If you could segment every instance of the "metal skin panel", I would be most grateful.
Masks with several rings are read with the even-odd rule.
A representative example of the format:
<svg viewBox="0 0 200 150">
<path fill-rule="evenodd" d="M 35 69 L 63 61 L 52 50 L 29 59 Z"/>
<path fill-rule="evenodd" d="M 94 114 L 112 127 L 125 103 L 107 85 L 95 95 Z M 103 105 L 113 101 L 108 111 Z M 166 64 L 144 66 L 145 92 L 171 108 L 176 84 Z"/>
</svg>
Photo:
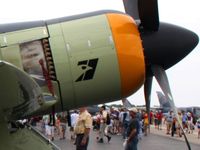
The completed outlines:
<svg viewBox="0 0 200 150">
<path fill-rule="evenodd" d="M 12 45 L 8 47 L 1 48 L 0 51 L 1 49 L 1 53 L 3 57 L 2 59 L 1 58 L 0 56 L 0 60 L 3 60 L 4 60 L 12 64 L 16 64 L 14 65 L 21 69 L 23 68 L 21 58 L 20 51 L 19 53 L 20 49 L 19 51 L 19 45 L 15 44 L 16 45 Z"/>
<path fill-rule="evenodd" d="M 19 31 L 11 32 L 0 34 L 0 45 L 1 47 L 8 46 L 14 44 L 18 44 L 23 42 L 32 41 L 34 40 L 43 38 L 48 37 L 48 33 L 46 29 L 46 27 L 37 27 L 39 28 L 35 28 L 23 30 Z"/>
<path fill-rule="evenodd" d="M 57 95 L 61 94 L 60 99 L 62 101 L 61 103 L 63 103 L 63 106 L 68 106 L 66 107 L 70 108 L 74 107 L 74 95 L 73 86 L 72 77 L 69 59 L 69 53 L 68 55 L 66 45 L 63 36 L 62 29 L 60 25 L 61 24 L 54 24 L 48 26 L 50 37 L 51 48 L 54 61 L 54 64 L 56 69 L 56 73 L 57 79 L 59 83 L 61 91 L 57 93 Z M 61 104 L 59 103 L 58 103 L 59 106 Z"/>
<path fill-rule="evenodd" d="M 57 77 L 61 85 L 61 90 L 64 106 L 64 108 L 70 108 L 70 106 L 77 107 L 99 103 L 101 103 L 110 99 L 121 97 L 121 87 L 120 82 L 119 69 L 116 52 L 108 22 L 106 15 L 98 15 L 100 16 L 95 16 L 62 23 L 61 25 L 62 27 L 65 44 L 65 49 L 59 50 L 62 56 L 54 55 L 54 63 L 62 62 L 62 67 L 56 69 Z M 81 78 L 81 74 L 86 77 L 88 69 L 94 74 L 87 78 Z M 85 69 L 81 68 L 85 64 Z M 51 45 L 52 51 L 54 49 Z M 71 95 L 74 94 L 74 97 Z M 84 64 L 80 64 L 83 62 Z"/>
</svg>

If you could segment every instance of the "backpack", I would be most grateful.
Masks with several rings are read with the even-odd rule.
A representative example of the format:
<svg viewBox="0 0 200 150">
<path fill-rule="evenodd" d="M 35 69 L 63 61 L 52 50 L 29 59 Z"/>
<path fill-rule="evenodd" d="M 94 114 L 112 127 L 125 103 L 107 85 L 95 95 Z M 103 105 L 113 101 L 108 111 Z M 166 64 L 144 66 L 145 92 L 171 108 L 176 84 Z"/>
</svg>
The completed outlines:
<svg viewBox="0 0 200 150">
<path fill-rule="evenodd" d="M 108 114 L 107 112 L 106 120 L 106 124 L 109 125 L 110 125 L 111 121 L 109 112 Z"/>
</svg>

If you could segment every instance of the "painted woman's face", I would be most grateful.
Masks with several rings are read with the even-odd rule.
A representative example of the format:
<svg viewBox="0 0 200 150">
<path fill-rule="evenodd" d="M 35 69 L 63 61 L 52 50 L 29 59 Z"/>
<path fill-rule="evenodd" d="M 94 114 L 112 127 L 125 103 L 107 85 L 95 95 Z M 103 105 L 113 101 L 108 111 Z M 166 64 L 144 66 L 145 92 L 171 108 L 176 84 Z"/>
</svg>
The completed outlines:
<svg viewBox="0 0 200 150">
<path fill-rule="evenodd" d="M 37 40 L 39 41 L 35 41 L 26 43 L 20 45 L 22 61 L 23 66 L 25 71 L 30 74 L 41 75 L 42 75 L 42 71 L 41 67 L 39 63 L 39 60 L 43 59 L 44 61 L 44 55 L 42 46 L 41 41 Z"/>
</svg>

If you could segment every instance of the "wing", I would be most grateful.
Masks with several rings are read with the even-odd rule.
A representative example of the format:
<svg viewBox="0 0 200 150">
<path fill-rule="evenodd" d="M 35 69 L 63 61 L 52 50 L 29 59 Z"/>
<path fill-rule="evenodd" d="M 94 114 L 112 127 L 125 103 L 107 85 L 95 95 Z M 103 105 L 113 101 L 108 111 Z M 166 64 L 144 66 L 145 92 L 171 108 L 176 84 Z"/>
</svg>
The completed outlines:
<svg viewBox="0 0 200 150">
<path fill-rule="evenodd" d="M 44 110 L 50 107 L 56 103 L 57 101 L 56 97 L 54 97 L 47 93 L 44 94 L 39 86 L 28 74 L 11 64 L 3 61 L 0 61 L 0 84 L 1 82 L 0 91 L 0 95 L 1 99 L 0 104 L 0 110 L 2 110 L 2 116 L 0 116 L 1 121 L 5 116 L 8 120 L 15 120 L 29 116 Z"/>
</svg>

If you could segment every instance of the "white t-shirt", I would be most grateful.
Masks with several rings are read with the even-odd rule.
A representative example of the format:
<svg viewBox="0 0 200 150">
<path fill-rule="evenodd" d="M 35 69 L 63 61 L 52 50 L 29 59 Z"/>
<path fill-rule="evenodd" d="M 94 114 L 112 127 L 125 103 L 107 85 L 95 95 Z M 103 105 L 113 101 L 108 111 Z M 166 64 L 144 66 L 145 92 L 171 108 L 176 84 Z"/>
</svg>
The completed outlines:
<svg viewBox="0 0 200 150">
<path fill-rule="evenodd" d="M 74 113 L 72 113 L 71 116 L 71 126 L 74 127 L 78 119 L 79 115 L 80 114 Z"/>
</svg>

